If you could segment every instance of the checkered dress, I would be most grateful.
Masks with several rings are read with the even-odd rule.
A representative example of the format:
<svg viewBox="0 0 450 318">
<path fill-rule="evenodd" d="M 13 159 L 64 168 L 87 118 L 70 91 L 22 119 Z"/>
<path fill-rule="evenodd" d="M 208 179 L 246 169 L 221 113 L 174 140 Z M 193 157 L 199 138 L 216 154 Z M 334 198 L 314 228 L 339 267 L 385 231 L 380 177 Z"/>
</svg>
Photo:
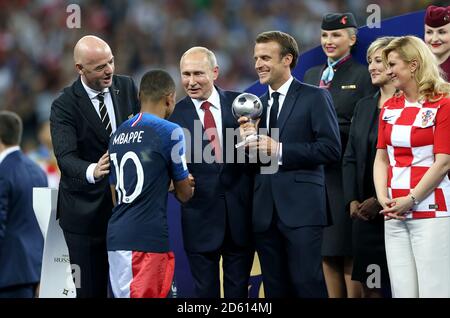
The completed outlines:
<svg viewBox="0 0 450 318">
<path fill-rule="evenodd" d="M 439 153 L 444 154 L 450 154 L 450 98 L 444 98 L 436 102 L 410 103 L 401 95 L 389 99 L 385 104 L 380 114 L 377 149 L 386 149 L 389 157 L 388 188 L 390 199 L 408 195 L 416 186 L 424 175 L 434 162 L 434 155 Z M 412 207 L 412 213 L 407 214 L 407 218 L 425 218 L 446 217 L 450 216 L 450 181 L 447 174 L 439 185 L 423 200 L 419 204 Z"/>
</svg>

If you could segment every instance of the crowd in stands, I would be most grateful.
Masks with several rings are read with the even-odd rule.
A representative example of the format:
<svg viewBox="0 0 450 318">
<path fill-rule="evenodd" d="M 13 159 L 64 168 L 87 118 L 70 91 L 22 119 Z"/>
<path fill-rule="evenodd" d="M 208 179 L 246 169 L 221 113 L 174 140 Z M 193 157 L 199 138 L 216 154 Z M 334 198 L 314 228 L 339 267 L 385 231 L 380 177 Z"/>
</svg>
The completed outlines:
<svg viewBox="0 0 450 318">
<path fill-rule="evenodd" d="M 230 90 L 243 90 L 256 80 L 252 59 L 254 35 L 266 30 L 280 30 L 292 34 L 300 44 L 300 53 L 318 45 L 321 18 L 325 12 L 354 12 L 359 25 L 366 25 L 367 7 L 371 3 L 380 5 L 382 19 L 423 9 L 432 2 L 424 0 L 404 1 L 370 0 L 301 0 L 270 1 L 266 0 L 135 0 L 130 1 L 114 0 L 16 0 L 0 0 L 0 110 L 10 110 L 18 113 L 24 123 L 24 136 L 22 146 L 26 152 L 37 147 L 39 126 L 48 120 L 51 103 L 63 88 L 73 81 L 75 76 L 72 64 L 73 44 L 84 34 L 95 34 L 105 39 L 115 53 L 116 72 L 120 74 L 130 74 L 138 84 L 142 74 L 150 69 L 159 68 L 167 70 L 176 80 L 179 99 L 184 96 L 179 80 L 178 64 L 181 53 L 194 44 L 208 47 L 215 52 L 221 67 L 218 85 Z M 72 18 L 73 11 L 67 9 L 70 4 L 78 4 L 81 13 L 80 28 L 68 28 L 67 21 Z"/>
</svg>

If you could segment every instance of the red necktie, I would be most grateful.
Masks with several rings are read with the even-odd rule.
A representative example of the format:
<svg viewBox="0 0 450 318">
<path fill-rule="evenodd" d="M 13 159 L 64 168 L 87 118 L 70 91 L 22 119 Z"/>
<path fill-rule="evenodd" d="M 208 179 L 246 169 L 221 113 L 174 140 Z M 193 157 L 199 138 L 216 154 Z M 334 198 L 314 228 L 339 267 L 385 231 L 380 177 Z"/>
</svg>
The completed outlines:
<svg viewBox="0 0 450 318">
<path fill-rule="evenodd" d="M 204 101 L 201 106 L 201 108 L 204 112 L 204 128 L 210 142 L 211 143 L 214 150 L 214 154 L 216 159 L 216 162 L 221 162 L 221 152 L 219 136 L 212 112 L 210 110 L 211 105 L 208 101 Z"/>
</svg>

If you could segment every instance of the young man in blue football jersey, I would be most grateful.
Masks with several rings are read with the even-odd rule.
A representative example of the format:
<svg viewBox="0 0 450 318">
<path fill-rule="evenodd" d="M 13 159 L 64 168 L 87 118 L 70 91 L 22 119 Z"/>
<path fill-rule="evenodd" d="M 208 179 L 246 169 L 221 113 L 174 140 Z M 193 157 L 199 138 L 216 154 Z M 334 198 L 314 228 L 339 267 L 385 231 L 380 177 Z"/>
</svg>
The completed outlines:
<svg viewBox="0 0 450 318">
<path fill-rule="evenodd" d="M 165 120 L 173 111 L 175 103 L 175 83 L 169 74 L 159 69 L 147 73 L 143 76 L 140 86 L 139 98 L 141 103 L 141 112 L 121 125 L 110 139 L 109 150 L 111 165 L 110 182 L 115 204 L 108 226 L 107 237 L 107 244 L 111 286 L 115 297 L 145 298 L 152 297 L 167 297 L 172 283 L 175 265 L 174 255 L 169 246 L 167 215 L 167 193 L 172 180 L 175 195 L 179 201 L 186 202 L 192 197 L 194 183 L 187 169 L 185 155 L 183 130 L 176 124 Z"/>
</svg>

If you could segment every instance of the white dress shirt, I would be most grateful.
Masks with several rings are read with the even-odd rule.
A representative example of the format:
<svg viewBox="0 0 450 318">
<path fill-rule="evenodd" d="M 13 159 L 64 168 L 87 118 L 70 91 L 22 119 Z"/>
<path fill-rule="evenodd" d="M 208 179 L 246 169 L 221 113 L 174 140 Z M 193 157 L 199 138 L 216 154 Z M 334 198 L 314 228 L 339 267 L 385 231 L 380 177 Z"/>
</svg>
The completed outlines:
<svg viewBox="0 0 450 318">
<path fill-rule="evenodd" d="M 279 108 L 278 112 L 277 117 L 278 118 L 281 111 L 290 86 L 291 86 L 293 79 L 292 75 L 276 92 L 280 93 L 279 98 Z M 272 93 L 276 91 L 274 90 L 269 86 L 269 96 L 267 113 L 266 118 L 266 127 L 269 127 L 270 113 L 271 108 L 273 103 Z M 280 165 L 282 165 L 282 144 L 283 143 L 279 142 L 277 151 L 278 163 Z"/>
<path fill-rule="evenodd" d="M 116 120 L 112 98 L 108 87 L 103 89 L 104 97 L 104 102 L 106 106 L 108 115 L 110 119 L 112 134 L 117 129 Z M 81 82 L 91 101 L 100 119 L 101 119 L 99 106 L 100 102 L 97 97 L 100 92 L 88 87 L 81 78 Z M 86 178 L 89 183 L 94 184 L 95 182 L 94 173 L 95 167 L 98 163 L 91 163 L 88 167 L 86 171 Z"/>
<path fill-rule="evenodd" d="M 279 108 L 277 116 L 277 119 L 282 109 L 283 104 L 290 86 L 293 80 L 293 79 L 292 75 L 276 92 L 280 93 L 279 98 Z M 276 91 L 274 90 L 269 86 L 269 96 L 267 113 L 266 120 L 266 127 L 269 127 L 270 112 L 273 102 L 272 93 Z"/>
<path fill-rule="evenodd" d="M 222 138 L 223 140 L 222 131 L 222 116 L 221 111 L 220 98 L 219 94 L 213 86 L 213 90 L 210 96 L 207 100 L 211 105 L 210 110 L 213 116 L 216 126 L 219 138 L 221 148 L 223 149 L 223 145 Z M 204 120 L 205 112 L 201 108 L 201 106 L 205 100 L 191 99 L 194 105 L 203 127 L 204 127 Z"/>
</svg>

